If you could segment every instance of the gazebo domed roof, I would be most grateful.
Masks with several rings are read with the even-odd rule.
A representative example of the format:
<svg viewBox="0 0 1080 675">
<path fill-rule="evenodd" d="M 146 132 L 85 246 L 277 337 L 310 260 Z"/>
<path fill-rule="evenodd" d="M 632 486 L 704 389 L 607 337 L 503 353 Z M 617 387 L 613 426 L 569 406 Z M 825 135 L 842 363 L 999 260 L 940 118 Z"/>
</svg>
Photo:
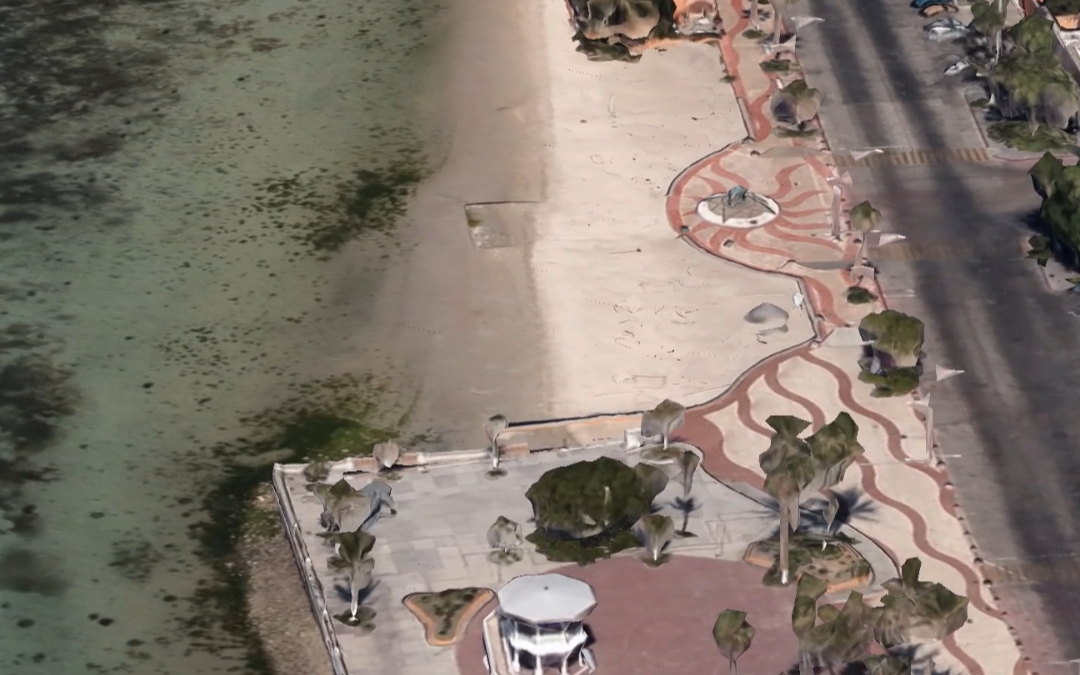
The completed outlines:
<svg viewBox="0 0 1080 675">
<path fill-rule="evenodd" d="M 554 623 L 582 621 L 593 609 L 597 602 L 593 589 L 588 583 L 560 574 L 537 574 L 516 577 L 506 584 L 497 594 L 500 612 L 530 624 Z"/>
</svg>

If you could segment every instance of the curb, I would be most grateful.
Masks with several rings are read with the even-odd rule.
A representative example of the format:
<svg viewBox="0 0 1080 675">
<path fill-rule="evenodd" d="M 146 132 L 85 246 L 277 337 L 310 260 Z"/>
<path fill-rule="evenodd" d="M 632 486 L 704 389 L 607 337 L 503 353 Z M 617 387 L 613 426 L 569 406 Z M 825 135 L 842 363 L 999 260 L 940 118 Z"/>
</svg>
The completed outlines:
<svg viewBox="0 0 1080 675">
<path fill-rule="evenodd" d="M 1018 162 L 1036 161 L 1043 157 L 1045 153 L 1039 153 L 1022 151 L 1009 149 L 993 151 L 991 151 L 991 156 L 996 159 L 1003 161 L 1020 163 Z M 1080 161 L 1080 157 L 1071 153 L 1062 154 L 1056 153 L 1050 153 L 1055 157 L 1063 161 L 1070 160 L 1076 160 Z"/>
</svg>

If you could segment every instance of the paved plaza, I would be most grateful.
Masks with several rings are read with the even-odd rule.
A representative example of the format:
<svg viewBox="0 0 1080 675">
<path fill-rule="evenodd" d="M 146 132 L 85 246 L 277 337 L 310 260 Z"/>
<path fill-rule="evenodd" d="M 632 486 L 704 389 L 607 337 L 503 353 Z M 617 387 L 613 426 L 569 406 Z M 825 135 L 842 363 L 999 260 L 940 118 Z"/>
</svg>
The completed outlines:
<svg viewBox="0 0 1080 675">
<path fill-rule="evenodd" d="M 479 613 L 457 654 L 427 645 L 421 624 L 401 603 L 406 594 L 476 586 L 497 589 L 514 576 L 557 570 L 596 584 L 599 603 L 596 616 L 597 658 L 611 657 L 626 645 L 626 636 L 654 623 L 699 626 L 688 632 L 689 643 L 655 637 L 639 644 L 642 659 L 704 659 L 705 645 L 712 645 L 710 632 L 715 616 L 728 607 L 751 612 L 760 631 L 774 624 L 788 628 L 767 639 L 782 642 L 790 630 L 791 589 L 777 590 L 761 586 L 764 571 L 740 560 L 750 542 L 772 536 L 779 520 L 769 497 L 746 485 L 726 486 L 699 468 L 691 495 L 698 507 L 689 517 L 687 528 L 695 537 L 677 538 L 669 548 L 673 561 L 654 569 L 639 561 L 640 548 L 584 568 L 548 562 L 526 541 L 524 560 L 506 568 L 489 563 L 485 532 L 500 515 L 522 524 L 525 535 L 531 532 L 532 507 L 523 494 L 544 472 L 556 466 L 607 456 L 635 465 L 639 452 L 628 452 L 621 443 L 588 448 L 537 452 L 505 462 L 506 476 L 490 479 L 486 474 L 490 464 L 484 460 L 452 461 L 399 471 L 391 484 L 398 514 L 380 518 L 369 530 L 378 539 L 373 552 L 376 580 L 366 604 L 377 611 L 376 630 L 369 634 L 333 621 L 334 632 L 349 672 L 355 675 L 397 672 L 444 674 L 453 672 L 455 660 L 481 651 L 478 624 L 487 611 Z M 278 467 L 278 477 L 289 498 L 283 502 L 299 526 L 303 544 L 322 588 L 329 616 L 345 612 L 348 606 L 347 579 L 326 568 L 333 549 L 319 537 L 321 505 L 308 488 L 300 466 Z M 843 526 L 838 530 L 857 540 L 856 548 L 883 579 L 896 575 L 888 554 L 861 532 Z M 683 517 L 673 504 L 683 488 L 672 481 L 654 503 L 678 524 Z M 352 474 L 345 477 L 356 488 L 379 478 L 370 474 Z M 332 483 L 343 477 L 341 467 L 325 480 Z M 472 673 L 483 666 L 480 661 L 462 673 Z M 807 510 L 804 517 L 812 525 L 815 515 Z M 876 582 L 867 593 L 881 591 Z M 762 659 L 771 650 L 761 648 Z M 686 601 L 686 614 L 678 608 Z"/>
<path fill-rule="evenodd" d="M 793 666 L 796 643 L 789 620 L 795 589 L 766 588 L 760 584 L 761 570 L 743 563 L 697 556 L 674 556 L 670 562 L 654 569 L 629 556 L 619 556 L 584 567 L 574 565 L 555 569 L 560 573 L 588 582 L 594 589 L 599 602 L 585 623 L 595 641 L 592 647 L 599 672 L 626 675 L 655 675 L 660 672 L 682 675 L 710 675 L 728 670 L 724 659 L 720 656 L 710 631 L 720 611 L 731 608 L 747 611 L 747 620 L 756 630 L 753 648 L 738 661 L 740 672 L 778 674 Z M 455 649 L 459 671 L 463 675 L 488 675 L 481 661 L 483 651 L 478 621 L 472 623 L 464 641 Z"/>
</svg>

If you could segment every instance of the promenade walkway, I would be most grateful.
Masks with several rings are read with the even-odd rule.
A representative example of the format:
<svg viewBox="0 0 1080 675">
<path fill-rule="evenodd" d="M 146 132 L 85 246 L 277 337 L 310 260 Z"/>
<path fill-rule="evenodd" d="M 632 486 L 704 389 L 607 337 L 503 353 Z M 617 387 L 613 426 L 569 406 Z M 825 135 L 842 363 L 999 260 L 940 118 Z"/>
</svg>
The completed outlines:
<svg viewBox="0 0 1080 675">
<path fill-rule="evenodd" d="M 900 560 L 917 555 L 923 560 L 923 575 L 967 595 L 971 599 L 969 624 L 945 641 L 935 658 L 940 669 L 958 668 L 972 675 L 1020 675 L 1028 667 L 980 565 L 942 460 L 926 457 L 924 426 L 905 398 L 871 398 L 869 386 L 857 382 L 859 348 L 820 347 L 812 341 L 769 357 L 745 373 L 737 385 L 717 399 L 692 409 L 679 438 L 703 449 L 705 470 L 715 477 L 761 486 L 763 479 L 756 460 L 772 433 L 763 423 L 770 414 L 792 414 L 811 420 L 815 429 L 844 410 L 859 423 L 861 442 L 868 450 L 848 479 L 875 507 L 854 521 Z M 832 190 L 825 180 L 839 173 L 833 153 L 820 134 L 808 139 L 778 137 L 768 110 L 769 98 L 778 88 L 800 76 L 797 61 L 781 76 L 765 72 L 758 64 L 769 56 L 758 41 L 742 35 L 750 27 L 744 0 L 718 0 L 727 33 L 720 46 L 744 115 L 749 138 L 705 157 L 681 172 L 668 191 L 667 214 L 671 229 L 715 256 L 750 268 L 798 278 L 806 289 L 820 338 L 839 327 L 856 325 L 863 315 L 886 308 L 887 301 L 872 282 L 863 281 L 880 299 L 867 305 L 848 304 L 843 294 L 853 283 L 847 270 L 814 270 L 796 262 L 853 259 L 858 245 L 849 231 L 838 243 L 830 238 Z M 741 184 L 778 202 L 782 215 L 762 227 L 750 230 L 724 228 L 702 221 L 695 211 L 700 198 L 722 192 Z"/>
</svg>

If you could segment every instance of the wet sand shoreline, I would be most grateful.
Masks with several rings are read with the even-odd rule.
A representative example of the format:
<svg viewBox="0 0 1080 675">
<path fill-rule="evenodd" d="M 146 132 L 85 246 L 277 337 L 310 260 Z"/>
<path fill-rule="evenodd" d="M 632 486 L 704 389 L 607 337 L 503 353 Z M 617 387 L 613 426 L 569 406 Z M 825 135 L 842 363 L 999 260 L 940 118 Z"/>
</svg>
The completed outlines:
<svg viewBox="0 0 1080 675">
<path fill-rule="evenodd" d="M 385 293 L 373 304 L 365 330 L 387 360 L 399 364 L 398 382 L 418 383 L 422 392 L 409 423 L 415 431 L 438 430 L 423 447 L 435 450 L 477 446 L 483 442 L 481 420 L 498 411 L 525 420 L 547 416 L 543 333 L 535 316 L 535 298 L 531 278 L 529 238 L 513 250 L 477 251 L 469 238 L 464 205 L 491 202 L 541 202 L 545 196 L 545 141 L 548 112 L 540 41 L 528 32 L 543 6 L 521 7 L 481 0 L 459 0 L 448 4 L 442 20 L 442 40 L 424 106 L 439 113 L 442 136 L 434 144 L 438 170 L 423 183 L 411 205 L 407 228 L 414 244 L 407 261 L 388 271 L 384 281 Z M 287 541 L 279 530 L 272 535 L 246 538 L 241 556 L 250 575 L 249 614 L 276 673 L 330 673 L 329 661 Z M 357 351 L 351 350 L 327 361 L 331 368 L 348 370 L 357 364 Z M 269 496 L 258 506 L 273 509 Z"/>
</svg>

